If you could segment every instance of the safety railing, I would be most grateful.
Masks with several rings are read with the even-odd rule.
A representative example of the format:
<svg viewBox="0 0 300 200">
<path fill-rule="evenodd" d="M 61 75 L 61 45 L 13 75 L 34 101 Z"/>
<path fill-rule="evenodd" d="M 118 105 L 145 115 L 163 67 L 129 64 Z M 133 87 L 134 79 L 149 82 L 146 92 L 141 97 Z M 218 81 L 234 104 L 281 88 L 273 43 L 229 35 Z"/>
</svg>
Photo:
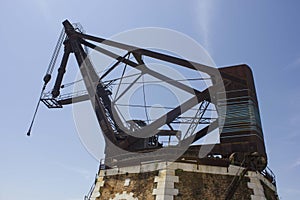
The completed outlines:
<svg viewBox="0 0 300 200">
<path fill-rule="evenodd" d="M 84 196 L 84 200 L 90 200 L 91 197 L 96 186 L 98 176 L 101 170 L 105 170 L 106 168 L 104 161 L 104 159 L 101 159 L 100 162 L 98 173 L 96 174 L 95 179 L 88 193 L 86 193 L 88 194 Z"/>
<path fill-rule="evenodd" d="M 275 186 L 276 186 L 276 179 L 275 175 L 272 170 L 268 167 L 266 167 L 262 172 L 261 170 L 261 174 Z"/>
</svg>

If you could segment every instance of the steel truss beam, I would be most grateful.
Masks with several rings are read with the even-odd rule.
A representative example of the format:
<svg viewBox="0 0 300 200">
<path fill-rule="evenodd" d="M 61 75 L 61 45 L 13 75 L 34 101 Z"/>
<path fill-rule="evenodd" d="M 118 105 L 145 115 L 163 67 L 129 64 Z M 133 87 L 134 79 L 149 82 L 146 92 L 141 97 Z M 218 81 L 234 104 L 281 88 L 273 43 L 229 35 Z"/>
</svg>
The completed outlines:
<svg viewBox="0 0 300 200">
<path fill-rule="evenodd" d="M 209 94 L 217 91 L 219 86 L 223 84 L 223 80 L 219 79 L 215 79 L 213 85 L 203 91 L 199 91 L 184 84 L 154 71 L 147 67 L 142 58 L 144 56 L 152 58 L 169 63 L 206 73 L 212 77 L 218 77 L 219 72 L 218 69 L 190 61 L 164 54 L 109 40 L 85 34 L 75 31 L 70 22 L 64 21 L 63 23 L 67 37 L 67 39 L 64 43 L 65 47 L 65 51 L 52 94 L 54 98 L 58 97 L 61 84 L 65 70 L 68 58 L 70 53 L 74 53 L 86 86 L 88 95 L 78 96 L 74 98 L 59 99 L 58 102 L 62 105 L 68 104 L 72 102 L 78 102 L 82 100 L 90 99 L 94 108 L 97 117 L 102 130 L 106 130 L 105 134 L 109 140 L 123 148 L 127 148 L 140 139 L 126 133 L 126 128 L 122 125 L 121 120 L 116 110 L 113 105 L 124 93 L 120 94 L 118 98 L 112 102 L 112 106 L 108 108 L 103 106 L 106 97 L 100 95 L 94 90 L 97 87 L 104 91 L 105 87 L 101 80 L 114 70 L 122 63 L 139 70 L 142 74 L 128 86 L 128 90 L 138 79 L 142 75 L 148 74 L 177 88 L 194 95 L 194 96 L 182 104 L 169 111 L 163 116 L 155 120 L 150 124 L 133 132 L 140 137 L 149 137 L 149 133 L 155 134 L 160 127 L 178 122 L 181 115 L 198 104 L 205 102 L 212 102 L 211 95 L 213 98 L 216 94 Z M 84 50 L 82 45 L 93 49 L 118 61 L 104 73 L 100 78 L 94 69 L 92 64 Z M 87 41 L 88 40 L 127 51 L 124 56 L 120 56 L 110 51 Z M 204 108 L 200 107 L 201 116 L 197 119 L 189 119 L 193 124 L 193 129 L 201 122 L 208 124 L 209 120 L 204 119 L 203 115 L 208 105 Z M 187 141 L 190 137 L 199 139 L 208 133 L 209 125 L 193 135 L 192 134 L 186 135 L 183 141 Z M 121 131 L 119 134 L 128 138 L 123 141 L 118 141 L 117 136 L 119 131 Z M 137 61 L 134 61 L 129 59 L 131 53 Z M 108 110 L 110 110 L 110 114 L 108 115 Z M 214 126 L 209 126 L 214 128 Z"/>
</svg>

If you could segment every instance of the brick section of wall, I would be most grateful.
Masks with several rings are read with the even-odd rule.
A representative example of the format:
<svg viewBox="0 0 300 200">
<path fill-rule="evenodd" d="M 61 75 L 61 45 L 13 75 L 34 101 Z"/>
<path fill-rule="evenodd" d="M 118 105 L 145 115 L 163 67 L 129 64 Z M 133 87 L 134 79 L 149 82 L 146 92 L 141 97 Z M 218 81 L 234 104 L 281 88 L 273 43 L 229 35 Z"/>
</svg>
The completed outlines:
<svg viewBox="0 0 300 200">
<path fill-rule="evenodd" d="M 187 172 L 180 169 L 177 169 L 175 174 L 179 177 L 179 183 L 175 183 L 175 188 L 179 189 L 179 195 L 175 196 L 174 200 L 183 200 L 187 199 L 192 200 L 216 200 L 225 199 L 225 195 L 226 191 L 232 180 L 234 176 L 223 175 L 192 172 Z M 247 182 L 249 182 L 249 178 L 245 177 L 241 182 L 234 196 L 233 195 L 233 200 L 251 200 L 252 190 L 247 187 Z"/>
<path fill-rule="evenodd" d="M 263 187 L 266 199 L 269 200 L 278 200 L 279 198 L 276 192 L 271 189 L 262 181 L 261 182 L 261 183 Z"/>
<path fill-rule="evenodd" d="M 116 194 L 123 194 L 124 191 L 129 194 L 132 193 L 134 198 L 138 198 L 138 200 L 155 200 L 154 195 L 153 197 L 152 192 L 154 188 L 154 179 L 158 174 L 158 170 L 153 172 L 127 174 L 107 175 L 103 177 L 104 183 L 104 184 L 100 189 L 101 196 L 95 200 L 107 200 L 115 198 Z M 124 186 L 125 182 L 126 179 L 130 179 L 130 182 L 128 186 Z"/>
</svg>

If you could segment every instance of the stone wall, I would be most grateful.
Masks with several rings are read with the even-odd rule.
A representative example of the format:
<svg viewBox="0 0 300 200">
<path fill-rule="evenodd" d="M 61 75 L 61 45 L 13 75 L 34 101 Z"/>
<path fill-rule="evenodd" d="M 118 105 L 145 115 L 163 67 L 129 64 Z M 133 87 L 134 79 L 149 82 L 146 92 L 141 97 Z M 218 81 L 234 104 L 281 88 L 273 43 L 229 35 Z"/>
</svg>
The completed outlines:
<svg viewBox="0 0 300 200">
<path fill-rule="evenodd" d="M 116 199 L 117 195 L 121 195 L 124 192 L 139 200 L 155 200 L 154 195 L 153 197 L 152 192 L 154 188 L 154 179 L 157 174 L 158 176 L 158 171 L 153 171 L 155 172 L 138 173 L 130 174 L 119 174 L 117 175 L 105 176 L 103 180 L 105 184 L 101 187 L 100 192 L 101 196 L 96 200 L 103 200 Z"/>
<path fill-rule="evenodd" d="M 262 181 L 261 182 L 261 183 L 263 187 L 265 196 L 267 200 L 278 200 L 278 196 L 276 192 L 277 191 L 274 191 L 270 188 Z"/>
<path fill-rule="evenodd" d="M 175 183 L 175 188 L 179 189 L 179 195 L 175 196 L 174 200 L 183 200 L 187 199 L 192 200 L 216 200 L 225 199 L 225 194 L 234 176 L 222 175 L 204 173 L 188 172 L 178 169 L 175 174 L 179 177 L 179 183 Z M 249 178 L 245 177 L 241 182 L 237 189 L 237 190 L 232 199 L 233 200 L 251 200 L 250 196 L 253 194 L 252 190 L 247 187 L 247 182 L 249 182 Z"/>
<path fill-rule="evenodd" d="M 179 200 L 220 200 L 224 199 L 227 190 L 230 184 L 236 175 L 239 175 L 243 168 L 232 165 L 226 167 L 203 165 L 199 165 L 191 163 L 185 163 L 177 162 L 173 163 L 161 162 L 149 163 L 136 166 L 131 166 L 120 168 L 116 168 L 104 170 L 100 170 L 93 193 L 90 200 Z M 249 170 L 240 183 L 232 200 L 278 200 L 275 186 L 271 183 L 260 173 Z"/>
</svg>

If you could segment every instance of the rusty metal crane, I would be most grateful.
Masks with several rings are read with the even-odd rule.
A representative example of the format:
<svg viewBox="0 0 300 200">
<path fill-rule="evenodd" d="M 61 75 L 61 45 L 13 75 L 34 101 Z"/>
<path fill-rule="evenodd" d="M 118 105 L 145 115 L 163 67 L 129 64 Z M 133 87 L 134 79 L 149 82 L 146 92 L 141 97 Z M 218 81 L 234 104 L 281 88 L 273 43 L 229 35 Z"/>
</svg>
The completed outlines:
<svg viewBox="0 0 300 200">
<path fill-rule="evenodd" d="M 44 84 L 40 99 L 48 108 L 61 108 L 65 105 L 90 100 L 106 142 L 106 163 L 110 162 L 111 158 L 117 159 L 120 166 L 125 161 L 130 162 L 153 159 L 142 155 L 146 152 L 153 152 L 158 149 L 166 149 L 165 153 L 171 155 L 176 151 L 180 150 L 183 145 L 187 147 L 177 161 L 195 160 L 205 163 L 213 163 L 222 165 L 232 163 L 243 165 L 248 168 L 261 171 L 267 166 L 267 159 L 259 114 L 258 104 L 251 70 L 248 66 L 243 65 L 220 68 L 215 68 L 162 53 L 125 44 L 86 34 L 81 31 L 66 20 L 62 23 L 64 27 L 44 79 Z M 138 71 L 137 77 L 127 84 L 129 90 L 144 75 L 149 75 L 160 81 L 164 82 L 193 96 L 189 99 L 170 109 L 162 116 L 147 122 L 139 119 L 129 119 L 125 121 L 116 107 L 116 102 L 111 99 L 112 93 L 110 87 L 117 79 L 106 80 L 116 69 L 120 69 L 122 65 L 124 73 L 128 67 Z M 202 72 L 208 75 L 213 84 L 202 90 L 185 84 L 152 69 L 146 62 L 147 58 L 153 59 L 185 69 Z M 61 95 L 60 91 L 70 54 L 74 54 L 87 91 L 70 95 Z M 207 156 L 199 159 L 198 149 L 206 145 L 191 145 L 215 129 L 220 129 L 220 143 L 215 145 Z M 87 49 L 91 49 L 109 57 L 115 61 L 100 77 L 87 53 Z M 44 93 L 45 87 L 50 80 L 59 49 L 63 45 L 64 51 L 54 86 L 50 95 Z M 171 147 L 167 147 L 158 139 L 165 136 L 174 137 L 179 141 Z M 112 147 L 117 147 L 128 152 L 140 152 L 142 156 L 131 158 L 127 155 L 120 154 Z M 172 128 L 177 123 L 184 123 L 189 125 L 185 132 Z M 219 117 L 213 118 L 205 115 L 210 109 L 211 104 Z M 108 48 L 114 48 L 127 52 L 121 56 Z M 192 109 L 196 109 L 194 115 L 189 117 L 182 115 Z M 156 159 L 164 159 L 165 155 L 156 154 Z M 245 161 L 245 157 L 249 157 L 254 154 L 255 160 L 251 159 Z M 123 80 L 125 76 L 123 72 L 118 80 Z M 32 121 L 28 134 L 30 133 L 33 122 Z M 217 154 L 221 159 L 214 159 Z M 126 94 L 125 89 L 121 96 Z M 203 125 L 200 129 L 199 124 Z"/>
</svg>

